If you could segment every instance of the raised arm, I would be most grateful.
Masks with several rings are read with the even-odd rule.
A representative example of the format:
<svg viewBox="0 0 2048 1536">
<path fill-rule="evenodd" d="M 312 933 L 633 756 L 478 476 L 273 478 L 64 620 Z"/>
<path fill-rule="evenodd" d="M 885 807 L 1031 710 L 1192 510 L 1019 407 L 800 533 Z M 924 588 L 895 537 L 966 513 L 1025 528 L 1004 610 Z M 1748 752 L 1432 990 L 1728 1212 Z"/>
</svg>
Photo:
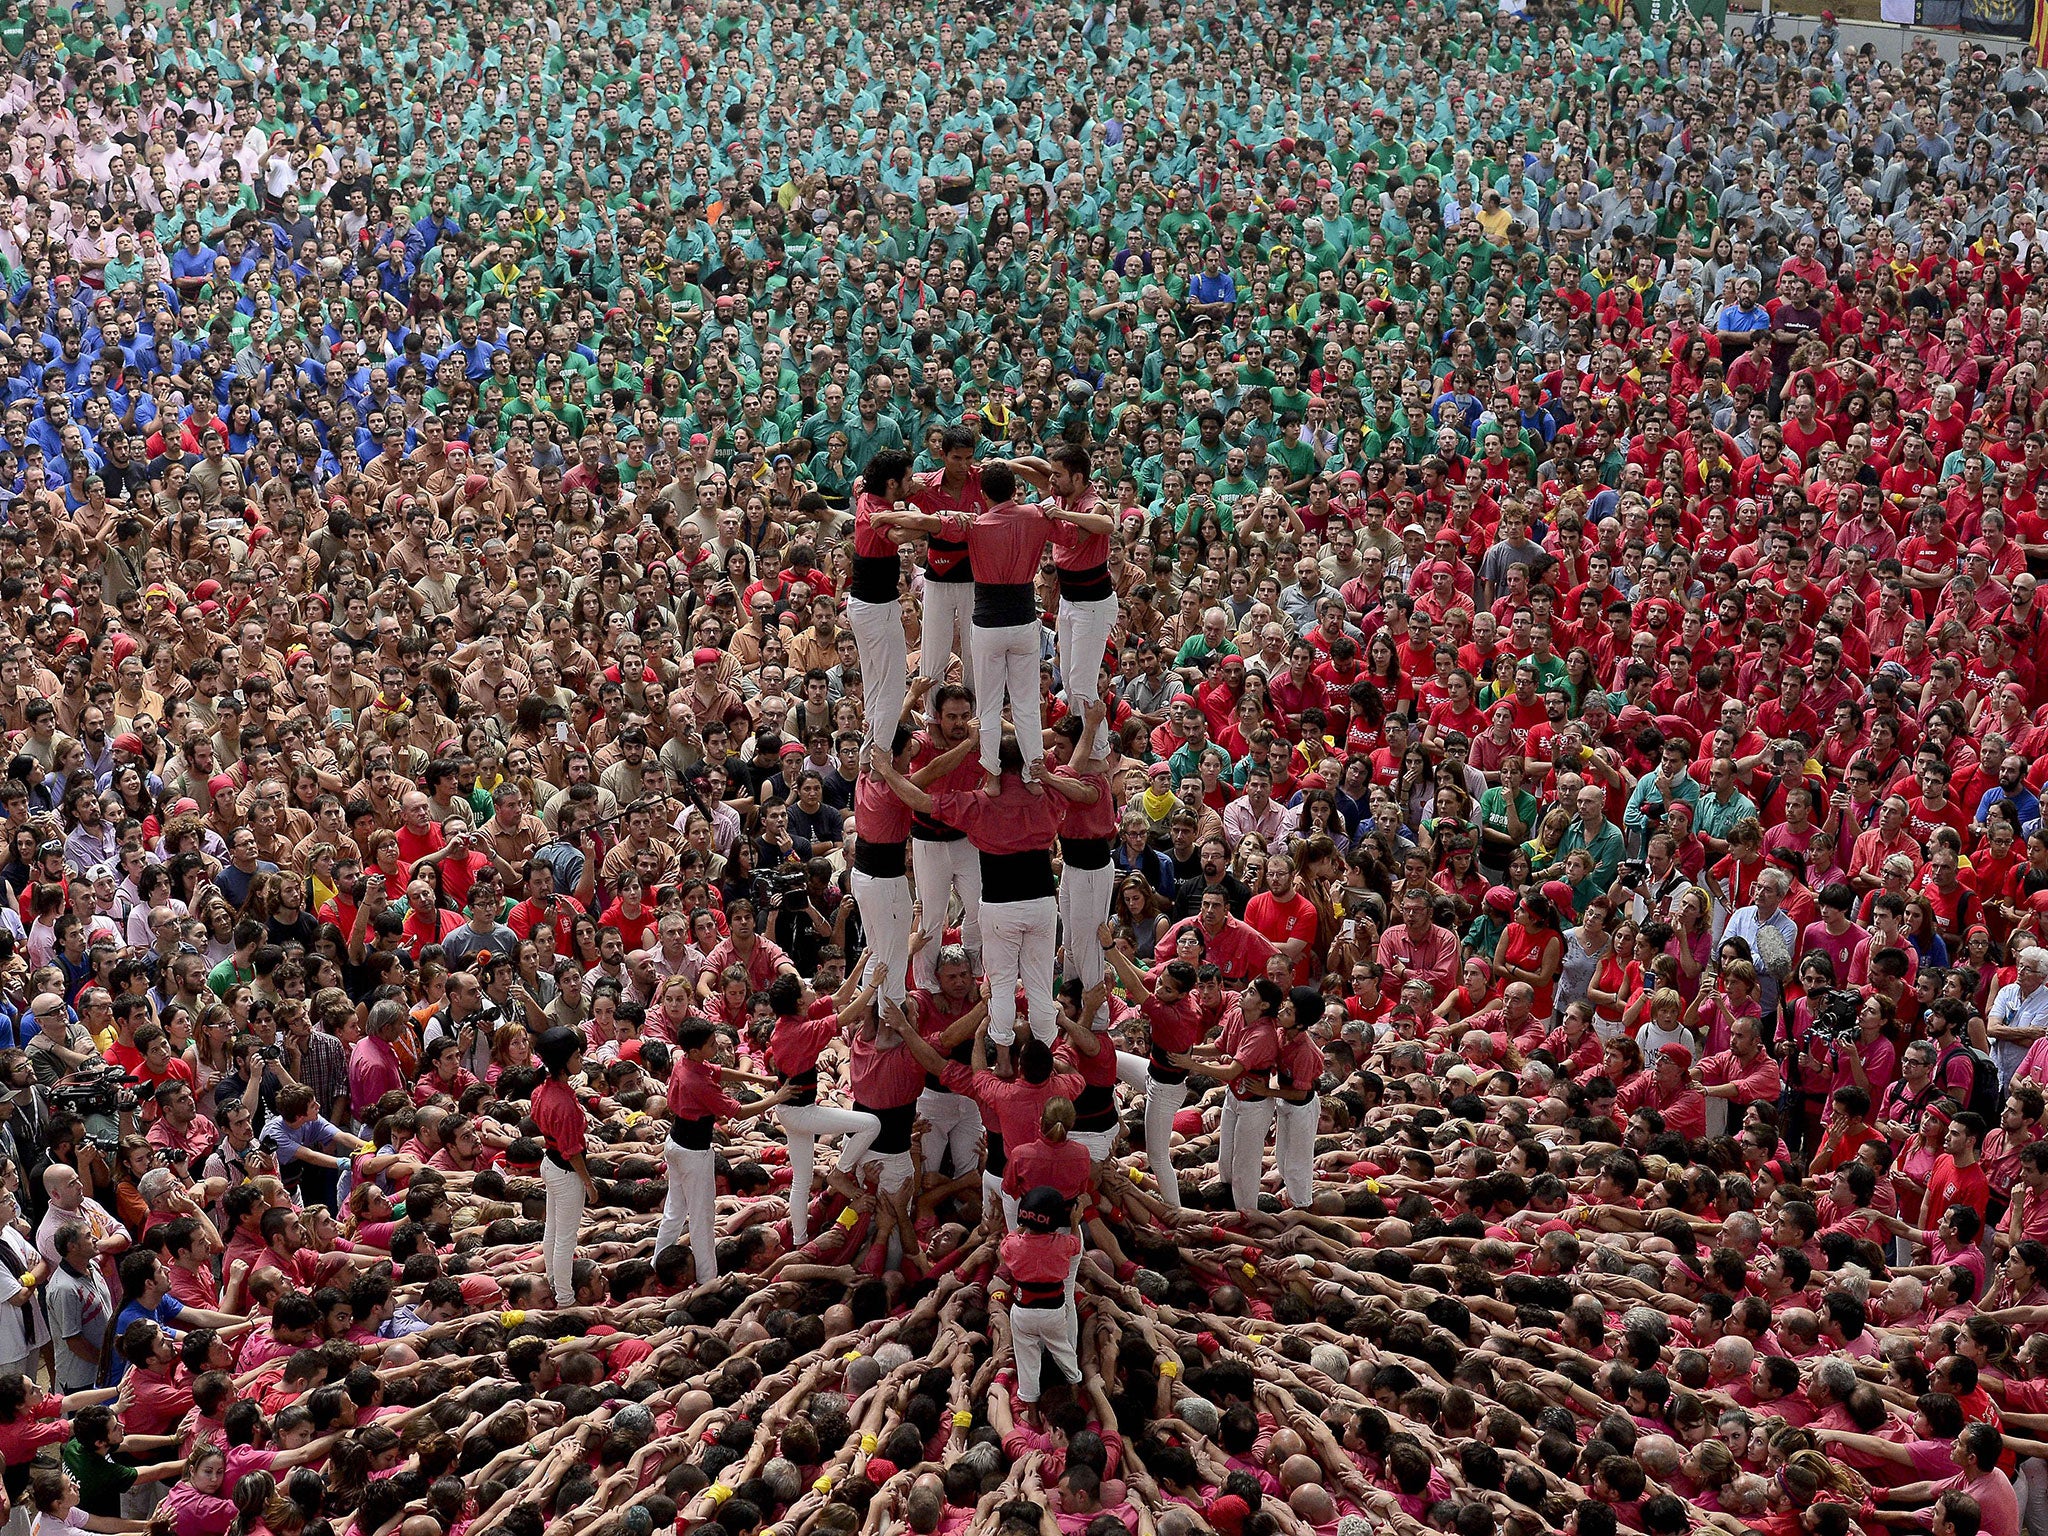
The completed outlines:
<svg viewBox="0 0 2048 1536">
<path fill-rule="evenodd" d="M 918 784 L 898 773 L 883 749 L 878 746 L 870 749 L 869 767 L 911 811 L 930 812 L 933 807 L 933 798 Z"/>
</svg>

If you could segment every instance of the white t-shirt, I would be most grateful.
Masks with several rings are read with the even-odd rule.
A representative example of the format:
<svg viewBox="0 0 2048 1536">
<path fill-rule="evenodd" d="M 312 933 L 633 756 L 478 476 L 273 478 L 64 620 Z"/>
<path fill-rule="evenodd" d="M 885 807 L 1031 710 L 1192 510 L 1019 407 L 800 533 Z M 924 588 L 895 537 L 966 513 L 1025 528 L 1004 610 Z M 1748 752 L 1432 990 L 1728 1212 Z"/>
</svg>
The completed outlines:
<svg viewBox="0 0 2048 1536">
<path fill-rule="evenodd" d="M 89 1516 L 82 1507 L 75 1505 L 60 1518 L 44 1514 L 37 1514 L 30 1528 L 31 1536 L 70 1536 L 70 1531 L 87 1529 Z"/>
<path fill-rule="evenodd" d="M 48 1329 L 40 1305 L 33 1301 L 19 1306 L 12 1303 L 24 1290 L 9 1267 L 0 1266 L 0 1361 L 13 1362 L 26 1358 L 49 1341 Z M 0 1228 L 0 1244 L 5 1244 L 15 1266 L 26 1268 L 38 1262 L 40 1257 L 33 1243 L 12 1227 Z"/>
</svg>

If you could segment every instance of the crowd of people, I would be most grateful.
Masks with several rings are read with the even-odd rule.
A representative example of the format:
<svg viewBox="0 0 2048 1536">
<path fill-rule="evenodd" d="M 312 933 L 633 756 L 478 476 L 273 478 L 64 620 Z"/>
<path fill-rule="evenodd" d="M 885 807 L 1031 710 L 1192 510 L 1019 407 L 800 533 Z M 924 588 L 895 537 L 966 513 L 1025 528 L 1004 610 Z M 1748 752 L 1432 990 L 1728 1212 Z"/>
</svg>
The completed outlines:
<svg viewBox="0 0 2048 1536">
<path fill-rule="evenodd" d="M 684 1 L 0 5 L 0 1273 L 0 1449 L 8 1536 L 1361 1536 L 2048 1535 L 2048 597 L 2048 158 L 2042 62 L 2013 44 L 1921 37 L 1889 52 L 1818 29 L 1507 0 L 1187 9 L 1179 0 L 941 9 Z"/>
</svg>

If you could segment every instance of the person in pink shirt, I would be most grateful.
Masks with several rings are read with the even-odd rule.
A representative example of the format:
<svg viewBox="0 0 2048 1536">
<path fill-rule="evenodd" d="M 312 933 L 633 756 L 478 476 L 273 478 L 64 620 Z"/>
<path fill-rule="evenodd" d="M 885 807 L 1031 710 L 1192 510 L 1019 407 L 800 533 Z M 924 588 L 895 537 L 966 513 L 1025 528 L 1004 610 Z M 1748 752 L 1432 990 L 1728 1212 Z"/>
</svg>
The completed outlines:
<svg viewBox="0 0 2048 1536">
<path fill-rule="evenodd" d="M 223 1495 L 226 1471 L 225 1452 L 211 1444 L 195 1451 L 189 1462 L 184 1480 L 173 1485 L 160 1507 L 158 1518 L 167 1520 L 172 1536 L 222 1536 L 238 1515 L 232 1499 Z"/>
<path fill-rule="evenodd" d="M 976 850 L 981 874 L 981 923 L 991 1042 L 1004 1051 L 1016 1040 L 1016 992 L 1023 987 L 1032 1037 L 1050 1046 L 1059 1029 L 1052 995 L 1058 921 L 1057 880 L 1051 857 L 1070 803 L 1093 803 L 1101 793 L 1096 782 L 1064 775 L 1027 778 L 1030 727 L 1020 720 L 1019 734 L 1002 736 L 998 754 L 992 754 L 984 734 L 984 767 L 993 759 L 1000 770 L 980 792 L 945 790 L 935 796 L 900 774 L 880 750 L 869 753 L 870 766 L 906 805 L 965 832 Z"/>
<path fill-rule="evenodd" d="M 1018 1204 L 1018 1228 L 1001 1242 L 998 1278 L 1009 1298 L 1008 1324 L 1016 1366 L 1018 1395 L 1027 1421 L 1035 1426 L 1045 1360 L 1049 1357 L 1070 1381 L 1080 1380 L 1071 1309 L 1066 1296 L 1067 1277 L 1081 1247 L 1076 1214 L 1057 1189 L 1042 1185 L 1029 1191 Z"/>
<path fill-rule="evenodd" d="M 1396 986 L 1414 976 L 1429 982 L 1434 1000 L 1440 1001 L 1456 983 L 1460 948 L 1457 935 L 1434 924 L 1432 902 L 1427 890 L 1420 888 L 1405 892 L 1400 900 L 1404 923 L 1387 928 L 1380 940 L 1376 958 Z"/>
</svg>

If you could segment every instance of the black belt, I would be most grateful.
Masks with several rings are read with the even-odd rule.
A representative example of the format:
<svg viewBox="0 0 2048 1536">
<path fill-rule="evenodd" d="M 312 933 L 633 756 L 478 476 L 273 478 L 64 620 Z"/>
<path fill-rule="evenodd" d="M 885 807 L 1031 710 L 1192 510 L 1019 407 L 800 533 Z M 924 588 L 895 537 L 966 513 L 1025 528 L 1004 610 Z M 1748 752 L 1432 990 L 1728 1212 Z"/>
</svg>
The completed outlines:
<svg viewBox="0 0 2048 1536">
<path fill-rule="evenodd" d="M 1056 883 L 1049 851 L 1029 850 L 1020 853 L 1000 854 L 979 851 L 983 888 L 981 899 L 984 905 L 1016 903 L 1050 897 L 1056 895 Z"/>
<path fill-rule="evenodd" d="M 1172 1065 L 1164 1061 L 1161 1053 L 1155 1047 L 1148 1057 L 1148 1066 L 1150 1075 L 1155 1082 L 1170 1085 L 1184 1083 L 1190 1075 L 1186 1069 Z"/>
<path fill-rule="evenodd" d="M 1063 599 L 1072 602 L 1099 601 L 1113 597 L 1113 587 L 1106 562 L 1085 568 L 1073 570 L 1058 568 L 1060 594 Z"/>
<path fill-rule="evenodd" d="M 1075 1130 L 1091 1132 L 1107 1129 L 1115 1125 L 1113 1084 L 1088 1084 L 1074 1100 L 1076 1120 Z"/>
<path fill-rule="evenodd" d="M 853 867 L 855 871 L 873 879 L 892 879 L 904 877 L 907 869 L 908 853 L 907 841 L 879 842 L 857 835 L 854 848 Z"/>
<path fill-rule="evenodd" d="M 1037 623 L 1040 618 L 1034 585 L 1030 583 L 989 583 L 976 581 L 972 621 L 976 627 L 1001 628 Z"/>
<path fill-rule="evenodd" d="M 547 1161 L 557 1167 L 566 1171 L 575 1172 L 573 1165 L 566 1160 L 553 1146 L 545 1147 L 544 1155 Z"/>
<path fill-rule="evenodd" d="M 946 843 L 961 841 L 964 837 L 964 832 L 946 826 L 920 813 L 913 816 L 912 838 L 919 841 Z"/>
<path fill-rule="evenodd" d="M 946 570 L 939 570 L 928 565 L 925 579 L 945 584 L 966 584 L 973 580 L 970 562 L 967 557 L 966 543 L 932 537 L 927 540 L 928 560 L 930 555 L 950 555 L 958 557 Z"/>
<path fill-rule="evenodd" d="M 849 596 L 859 601 L 882 604 L 896 602 L 900 588 L 901 568 L 897 557 L 863 556 L 853 555 Z"/>
<path fill-rule="evenodd" d="M 1112 839 L 1108 837 L 1069 837 L 1061 835 L 1061 849 L 1064 862 L 1072 868 L 1090 870 L 1101 869 L 1109 865 L 1112 849 Z"/>
<path fill-rule="evenodd" d="M 683 1119 L 671 1119 L 668 1131 L 668 1139 L 679 1148 L 695 1151 L 707 1151 L 711 1149 L 715 1120 L 713 1116 Z"/>
<path fill-rule="evenodd" d="M 808 1107 L 817 1103 L 818 1071 L 814 1068 L 792 1075 L 778 1074 L 783 1083 L 795 1086 L 800 1090 L 796 1095 L 785 1101 L 785 1107 Z"/>
<path fill-rule="evenodd" d="M 912 1132 L 916 1118 L 916 1103 L 883 1109 L 863 1104 L 856 1099 L 854 1109 L 876 1116 L 882 1127 L 870 1149 L 874 1153 L 884 1155 L 904 1153 L 910 1151 Z"/>
<path fill-rule="evenodd" d="M 986 1128 L 986 1141 L 985 1172 L 999 1176 L 1007 1169 L 1007 1154 L 1001 1133 L 989 1124 Z"/>
<path fill-rule="evenodd" d="M 1017 1294 L 1014 1305 L 1029 1309 L 1040 1310 L 1062 1308 L 1065 1304 L 1065 1287 L 1063 1282 L 1019 1282 Z"/>
</svg>

